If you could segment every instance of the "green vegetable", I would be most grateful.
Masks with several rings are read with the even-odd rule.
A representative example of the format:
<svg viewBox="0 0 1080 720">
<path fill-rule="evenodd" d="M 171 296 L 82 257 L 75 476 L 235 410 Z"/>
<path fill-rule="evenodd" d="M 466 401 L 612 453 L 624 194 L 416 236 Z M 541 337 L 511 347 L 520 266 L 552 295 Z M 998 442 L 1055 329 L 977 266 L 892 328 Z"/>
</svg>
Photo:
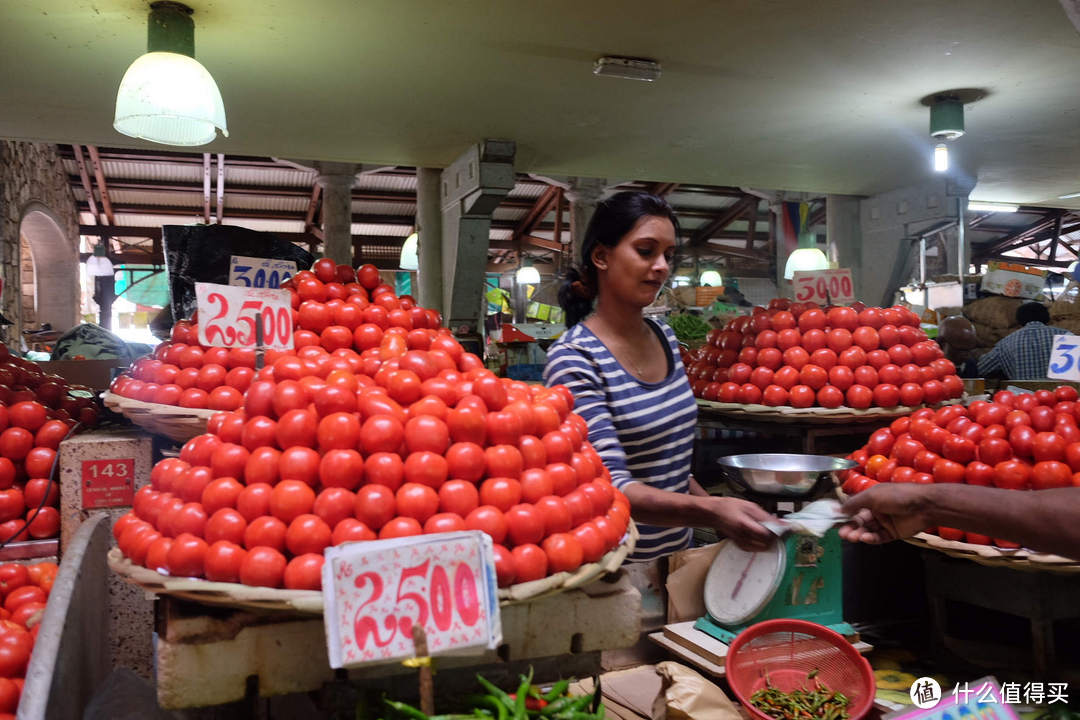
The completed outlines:
<svg viewBox="0 0 1080 720">
<path fill-rule="evenodd" d="M 849 699 L 841 692 L 831 691 L 820 681 L 816 681 L 816 689 L 810 690 L 804 687 L 785 693 L 772 686 L 766 677 L 766 687 L 754 693 L 751 697 L 751 702 L 756 708 L 770 717 L 780 720 L 801 720 L 805 718 L 828 720 L 847 720 L 850 716 L 848 712 Z"/>
<path fill-rule="evenodd" d="M 488 680 L 477 674 L 477 680 L 486 691 L 495 698 L 508 710 L 514 710 L 515 704 L 515 700 L 510 698 L 509 694 L 495 686 Z"/>
<path fill-rule="evenodd" d="M 697 341 L 704 339 L 712 328 L 709 324 L 699 317 L 694 315 L 682 314 L 671 315 L 668 323 L 674 332 L 678 340 L 682 342 Z"/>
<path fill-rule="evenodd" d="M 574 697 L 569 696 L 560 698 L 545 707 L 540 714 L 545 717 L 558 717 L 564 713 L 570 713 L 583 710 L 593 701 L 593 694 Z"/>
<path fill-rule="evenodd" d="M 526 716 L 526 701 L 529 689 L 532 683 L 533 671 L 531 667 L 528 676 L 520 676 L 521 681 L 517 690 L 514 702 L 513 716 L 513 720 L 525 720 Z"/>
<path fill-rule="evenodd" d="M 555 683 L 548 692 L 543 695 L 542 699 L 549 703 L 550 703 L 563 696 L 566 692 L 571 681 L 566 678 Z"/>
<path fill-rule="evenodd" d="M 391 708 L 399 713 L 415 720 L 429 720 L 428 716 L 420 710 L 406 703 L 384 699 L 384 703 Z"/>
</svg>

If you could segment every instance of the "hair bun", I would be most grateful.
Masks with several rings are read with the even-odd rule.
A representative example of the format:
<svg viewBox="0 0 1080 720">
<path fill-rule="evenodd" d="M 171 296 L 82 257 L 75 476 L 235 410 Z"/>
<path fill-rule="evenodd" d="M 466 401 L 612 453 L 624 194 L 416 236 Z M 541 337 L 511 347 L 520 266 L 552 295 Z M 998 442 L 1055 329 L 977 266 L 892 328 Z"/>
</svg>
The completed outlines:
<svg viewBox="0 0 1080 720">
<path fill-rule="evenodd" d="M 583 282 L 580 280 L 575 280 L 570 285 L 571 290 L 575 296 L 581 299 L 590 301 L 594 299 L 595 294 L 593 290 Z"/>
</svg>

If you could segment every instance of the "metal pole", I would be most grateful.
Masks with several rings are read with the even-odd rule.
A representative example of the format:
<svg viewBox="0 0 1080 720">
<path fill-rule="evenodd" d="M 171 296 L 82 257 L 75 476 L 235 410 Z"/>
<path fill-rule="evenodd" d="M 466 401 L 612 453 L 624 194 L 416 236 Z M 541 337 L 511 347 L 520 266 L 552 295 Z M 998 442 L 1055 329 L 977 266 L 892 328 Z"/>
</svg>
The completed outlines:
<svg viewBox="0 0 1080 720">
<path fill-rule="evenodd" d="M 920 237 L 920 252 L 919 256 L 920 262 L 920 285 L 922 286 L 924 298 L 924 309 L 929 309 L 929 290 L 926 284 L 926 259 L 927 245 L 925 235 Z"/>
<path fill-rule="evenodd" d="M 957 199 L 958 222 L 957 227 L 957 240 L 958 272 L 959 280 L 962 290 L 963 288 L 964 278 L 967 268 L 965 249 L 965 225 L 966 227 L 965 215 L 966 197 L 960 195 Z"/>
</svg>

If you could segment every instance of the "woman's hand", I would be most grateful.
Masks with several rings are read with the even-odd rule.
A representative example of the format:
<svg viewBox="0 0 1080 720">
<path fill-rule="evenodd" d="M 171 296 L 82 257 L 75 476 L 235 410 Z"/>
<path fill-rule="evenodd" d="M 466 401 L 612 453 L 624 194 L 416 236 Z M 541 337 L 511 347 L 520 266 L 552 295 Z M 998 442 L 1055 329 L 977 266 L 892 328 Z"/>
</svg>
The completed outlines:
<svg viewBox="0 0 1080 720">
<path fill-rule="evenodd" d="M 759 551 L 767 549 L 775 539 L 775 535 L 760 523 L 774 517 L 753 502 L 729 497 L 703 498 L 713 516 L 712 526 L 721 534 L 731 539 L 741 548 L 748 551 Z"/>
</svg>

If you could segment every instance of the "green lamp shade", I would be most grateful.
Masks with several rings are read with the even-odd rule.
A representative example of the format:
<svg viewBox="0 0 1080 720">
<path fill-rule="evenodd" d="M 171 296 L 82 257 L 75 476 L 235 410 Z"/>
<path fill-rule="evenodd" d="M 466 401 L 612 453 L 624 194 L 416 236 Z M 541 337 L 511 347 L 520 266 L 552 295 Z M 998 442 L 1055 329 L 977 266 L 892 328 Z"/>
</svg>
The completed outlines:
<svg viewBox="0 0 1080 720">
<path fill-rule="evenodd" d="M 403 244 L 400 255 L 399 262 L 400 269 L 405 270 L 418 270 L 418 233 L 414 232 L 407 237 Z"/>
<path fill-rule="evenodd" d="M 122 134 L 159 143 L 180 146 L 198 146 L 215 140 L 215 127 L 228 137 L 225 113 L 221 95 L 211 74 L 195 59 L 182 54 L 167 52 L 149 52 L 135 60 L 124 75 L 117 94 L 114 122 L 114 128 Z"/>
<path fill-rule="evenodd" d="M 964 114 L 963 105 L 958 99 L 952 98 L 937 100 L 931 107 L 930 114 L 930 135 L 935 138 L 939 138 L 947 140 L 953 140 L 960 137 L 964 134 Z"/>
<path fill-rule="evenodd" d="M 784 276 L 785 280 L 791 280 L 796 271 L 808 271 L 823 270 L 828 268 L 828 258 L 819 248 L 798 248 L 789 256 L 785 267 Z"/>
</svg>

